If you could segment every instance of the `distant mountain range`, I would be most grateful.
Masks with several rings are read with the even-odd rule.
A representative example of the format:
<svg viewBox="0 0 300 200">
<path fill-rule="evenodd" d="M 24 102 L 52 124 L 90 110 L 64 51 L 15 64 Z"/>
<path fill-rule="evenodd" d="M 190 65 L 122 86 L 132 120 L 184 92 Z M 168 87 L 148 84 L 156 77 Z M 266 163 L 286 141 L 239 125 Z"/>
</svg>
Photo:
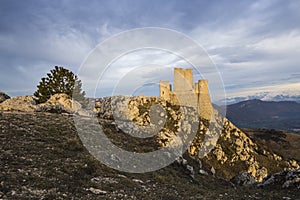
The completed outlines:
<svg viewBox="0 0 300 200">
<path fill-rule="evenodd" d="M 258 128 L 277 129 L 286 130 L 294 132 L 300 133 L 300 103 L 292 101 L 281 101 L 277 102 L 273 101 L 264 101 L 257 99 L 252 100 L 248 100 L 233 104 L 227 106 L 226 115 L 229 120 L 239 127 L 246 128 Z M 216 109 L 224 109 L 224 105 L 223 107 L 219 107 Z"/>
</svg>

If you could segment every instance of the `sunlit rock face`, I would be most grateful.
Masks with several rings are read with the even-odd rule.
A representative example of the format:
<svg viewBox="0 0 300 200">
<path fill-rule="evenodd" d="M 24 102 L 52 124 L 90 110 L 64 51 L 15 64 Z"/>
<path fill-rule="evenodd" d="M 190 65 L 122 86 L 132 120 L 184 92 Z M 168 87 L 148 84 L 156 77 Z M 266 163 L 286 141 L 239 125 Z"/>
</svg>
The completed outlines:
<svg viewBox="0 0 300 200">
<path fill-rule="evenodd" d="M 0 104 L 0 110 L 3 111 L 9 111 L 30 112 L 49 112 L 60 113 L 64 112 L 69 113 L 74 113 L 78 112 L 81 108 L 81 104 L 74 100 L 72 100 L 72 98 L 65 94 L 54 94 L 47 102 L 40 104 L 36 104 L 35 98 L 32 96 L 19 96 L 11 98 L 6 100 Z"/>
<path fill-rule="evenodd" d="M 133 132 L 137 135 L 140 130 L 153 134 L 156 131 L 155 137 L 157 137 L 157 141 L 161 147 L 174 146 L 182 146 L 192 132 L 196 129 L 196 133 L 194 137 L 186 148 L 191 156 L 214 168 L 216 173 L 228 179 L 230 179 L 242 172 L 246 172 L 253 176 L 257 182 L 261 182 L 268 174 L 278 172 L 287 169 L 295 169 L 299 167 L 296 161 L 283 161 L 282 157 L 267 151 L 256 144 L 243 132 L 234 125 L 227 119 L 221 116 L 214 109 L 212 121 L 200 117 L 198 112 L 194 109 L 189 107 L 175 105 L 161 98 L 140 96 L 141 97 L 130 97 L 119 96 L 101 99 L 101 108 L 97 108 L 99 111 L 98 116 L 102 118 L 119 120 L 118 125 L 121 129 Z M 180 132 L 185 133 L 182 138 Z M 188 113 L 188 116 L 184 116 L 183 113 Z M 185 121 L 182 117 L 187 117 Z"/>
<path fill-rule="evenodd" d="M 50 98 L 46 103 L 40 104 L 37 107 L 37 111 L 52 112 L 58 112 L 58 113 L 62 112 L 71 113 L 75 113 L 81 109 L 81 104 L 74 100 L 69 96 L 67 94 L 61 93 L 60 94 L 56 94 L 50 97 Z"/>
<path fill-rule="evenodd" d="M 13 111 L 30 112 L 34 112 L 36 109 L 36 103 L 33 97 L 31 96 L 18 96 L 6 100 L 0 104 L 0 110 L 5 111 Z"/>
</svg>

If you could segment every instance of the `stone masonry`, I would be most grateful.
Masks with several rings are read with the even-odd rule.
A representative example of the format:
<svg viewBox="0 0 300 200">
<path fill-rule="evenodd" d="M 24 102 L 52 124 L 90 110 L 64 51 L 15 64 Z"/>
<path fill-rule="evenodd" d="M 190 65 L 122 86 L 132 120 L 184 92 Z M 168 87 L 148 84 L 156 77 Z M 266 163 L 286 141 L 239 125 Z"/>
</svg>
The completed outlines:
<svg viewBox="0 0 300 200">
<path fill-rule="evenodd" d="M 192 69 L 174 68 L 174 92 L 172 89 L 171 85 L 169 81 L 160 81 L 160 97 L 174 104 L 178 104 L 180 105 L 193 107 L 197 109 L 201 117 L 210 120 L 213 108 L 211 102 L 208 87 L 208 80 L 199 80 L 195 83 L 193 83 L 193 73 Z"/>
</svg>

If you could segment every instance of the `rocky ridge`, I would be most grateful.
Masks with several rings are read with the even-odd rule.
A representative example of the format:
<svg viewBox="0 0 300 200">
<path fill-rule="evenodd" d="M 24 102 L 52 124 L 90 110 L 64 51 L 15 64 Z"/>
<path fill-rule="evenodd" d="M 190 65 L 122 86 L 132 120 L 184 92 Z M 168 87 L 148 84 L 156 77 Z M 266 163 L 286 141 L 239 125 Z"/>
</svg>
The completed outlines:
<svg viewBox="0 0 300 200">
<path fill-rule="evenodd" d="M 141 128 L 151 126 L 151 119 L 159 124 L 165 122 L 163 126 L 158 133 L 158 142 L 162 147 L 170 145 L 181 145 L 194 128 L 198 130 L 188 150 L 189 154 L 194 158 L 207 164 L 215 169 L 216 173 L 228 179 L 230 179 L 241 172 L 244 171 L 252 175 L 256 181 L 261 182 L 268 174 L 278 172 L 284 170 L 291 170 L 300 168 L 298 164 L 295 160 L 283 160 L 281 156 L 267 151 L 256 144 L 242 131 L 232 124 L 229 120 L 218 115 L 216 111 L 214 113 L 214 119 L 211 123 L 204 119 L 198 117 L 197 112 L 191 108 L 186 108 L 173 105 L 166 101 L 160 98 L 150 97 L 111 97 L 102 99 L 98 104 L 98 116 L 101 118 L 112 119 L 116 118 L 125 121 L 133 121 Z M 189 116 L 193 116 L 187 120 L 189 123 L 182 122 L 182 109 L 188 109 Z M 122 128 L 126 130 L 131 130 L 135 127 L 122 122 Z M 180 130 L 184 130 L 186 135 L 182 137 L 174 143 L 178 137 Z M 150 112 L 158 112 L 157 117 L 153 119 Z M 160 105 L 160 107 L 156 107 L 153 105 Z"/>
<path fill-rule="evenodd" d="M 161 147 L 174 146 L 182 151 L 188 147 L 188 152 L 194 159 L 207 165 L 207 169 L 201 169 L 201 173 L 206 173 L 213 168 L 216 174 L 224 177 L 229 180 L 241 172 L 244 171 L 252 175 L 256 181 L 261 182 L 268 174 L 275 173 L 284 170 L 291 170 L 300 168 L 298 164 L 295 160 L 283 160 L 281 156 L 267 151 L 256 144 L 242 131 L 235 126 L 228 120 L 219 115 L 215 110 L 213 114 L 213 120 L 210 122 L 199 117 L 196 110 L 192 108 L 173 105 L 161 98 L 140 96 L 141 97 L 132 97 L 119 96 L 100 99 L 86 112 L 91 116 L 96 115 L 100 118 L 104 119 L 115 120 L 118 128 L 134 136 L 141 137 L 151 137 L 155 132 L 156 141 Z M 30 112 L 81 113 L 82 109 L 80 104 L 64 94 L 55 94 L 46 103 L 42 104 L 36 105 L 34 98 L 30 96 L 16 97 L 7 100 L 0 104 L 0 110 L 5 111 L 17 111 Z M 185 144 L 192 139 L 191 145 Z M 190 135 L 195 135 L 193 140 Z"/>
<path fill-rule="evenodd" d="M 180 108 L 158 98 L 138 97 L 109 97 L 96 102 L 96 109 L 87 111 L 98 115 L 99 122 L 111 139 L 122 148 L 122 142 L 129 146 L 130 151 L 144 152 L 149 144 L 148 140 L 144 143 L 124 133 L 127 127 L 143 128 L 147 125 L 152 128 L 151 124 L 158 124 L 161 119 L 164 125 L 157 135 L 153 136 L 158 146 L 176 145 L 181 147 L 185 140 L 185 135 L 179 135 L 178 131 L 182 130 L 189 134 L 194 129 L 193 124 L 197 125 L 197 131 L 195 139 L 186 153 L 169 166 L 156 172 L 147 173 L 138 175 L 121 173 L 110 169 L 91 157 L 80 141 L 73 123 L 72 117 L 75 112 L 67 115 L 54 114 L 45 112 L 9 112 L 5 111 L 0 113 L 1 154 L 0 173 L 0 198 L 7 199 L 25 198 L 86 199 L 159 199 L 163 198 L 178 199 L 269 199 L 296 198 L 299 193 L 299 171 L 291 170 L 280 172 L 284 169 L 297 168 L 297 161 L 284 160 L 278 155 L 272 154 L 254 143 L 247 135 L 238 129 L 227 120 L 220 117 L 211 123 L 195 116 L 196 112 L 189 108 Z M 269 175 L 263 179 L 260 184 L 255 183 L 253 188 L 236 188 L 220 177 L 230 178 L 243 171 L 245 183 L 253 182 L 257 178 L 246 172 L 249 167 L 247 163 L 251 157 L 257 162 L 259 167 L 265 167 Z M 183 114 L 188 111 L 191 115 L 188 119 L 193 123 L 182 123 Z M 222 132 L 218 136 L 213 130 L 219 126 L 218 122 L 222 122 Z M 202 149 L 209 148 L 214 147 L 207 155 L 199 155 Z M 121 128 L 117 126 L 116 120 L 122 121 Z M 289 188 L 289 190 L 273 190 L 273 188 Z M 111 101 L 115 101 L 116 108 L 111 108 Z M 114 113 L 114 109 L 122 111 Z M 135 124 L 126 123 L 131 121 Z"/>
</svg>

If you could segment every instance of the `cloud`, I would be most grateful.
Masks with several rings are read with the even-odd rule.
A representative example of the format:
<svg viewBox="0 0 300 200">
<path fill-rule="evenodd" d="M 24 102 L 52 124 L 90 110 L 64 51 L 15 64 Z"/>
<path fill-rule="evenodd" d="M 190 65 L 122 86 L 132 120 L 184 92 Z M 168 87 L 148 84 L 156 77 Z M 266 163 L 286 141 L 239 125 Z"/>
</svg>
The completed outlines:
<svg viewBox="0 0 300 200">
<path fill-rule="evenodd" d="M 300 17 L 293 12 L 289 13 L 293 8 L 290 2 L 286 2 L 283 6 L 280 2 L 260 1 L 254 3 L 243 11 L 244 15 L 240 18 L 233 18 L 230 23 L 220 24 L 213 29 L 209 26 L 199 26 L 191 32 L 192 36 L 207 49 L 209 54 L 218 67 L 224 81 L 226 90 L 228 95 L 246 93 L 250 90 L 257 90 L 266 89 L 274 84 L 278 86 L 287 84 L 286 82 L 292 83 L 299 82 L 299 77 L 290 75 L 297 73 L 299 62 L 298 56 L 299 54 L 298 50 L 300 46 L 299 37 L 300 39 L 299 28 L 295 24 L 299 23 L 290 19 Z M 279 24 L 276 20 L 284 22 Z M 278 88 L 278 92 L 281 92 Z"/>
<path fill-rule="evenodd" d="M 8 1 L 2 0 L 0 6 L 0 89 L 9 92 L 13 95 L 32 94 L 38 82 L 53 66 L 58 65 L 64 66 L 75 72 L 80 72 L 79 67 L 92 49 L 98 44 L 113 35 L 132 28 L 138 28 L 152 26 L 174 29 L 188 35 L 205 48 L 210 57 L 217 66 L 225 84 L 227 95 L 241 94 L 251 90 L 265 90 L 275 84 L 274 90 L 281 86 L 292 84 L 299 82 L 299 61 L 298 57 L 300 46 L 300 15 L 298 11 L 300 5 L 299 1 L 232 1 L 222 0 L 217 2 L 209 1 L 191 1 L 187 3 L 183 1 L 165 1 L 155 0 L 150 2 L 146 1 L 90 1 L 86 3 L 78 0 L 52 1 Z M 168 66 L 185 67 L 190 66 L 181 58 L 160 52 L 156 53 L 152 51 L 151 53 L 141 52 L 119 59 L 114 68 L 105 74 L 103 93 L 108 93 L 112 91 L 112 85 L 124 75 L 129 79 L 134 79 L 127 73 L 132 72 L 136 77 L 141 76 L 136 82 L 142 84 L 160 79 L 173 79 L 168 68 L 164 70 L 148 67 L 142 75 L 135 67 L 142 64 L 159 64 Z M 97 83 L 91 79 L 92 75 L 99 76 L 96 72 L 91 71 L 86 73 L 80 73 L 85 91 L 86 89 L 91 96 Z M 195 79 L 202 78 L 201 73 L 206 74 L 206 78 L 214 80 L 214 71 L 209 64 L 203 64 L 200 73 L 195 71 Z M 179 49 L 190 48 L 178 42 L 173 42 Z M 158 34 L 157 40 L 164 44 L 161 38 Z M 211 90 L 217 86 L 210 85 Z M 120 44 L 115 44 L 114 50 Z M 128 88 L 135 87 L 130 84 Z"/>
</svg>

